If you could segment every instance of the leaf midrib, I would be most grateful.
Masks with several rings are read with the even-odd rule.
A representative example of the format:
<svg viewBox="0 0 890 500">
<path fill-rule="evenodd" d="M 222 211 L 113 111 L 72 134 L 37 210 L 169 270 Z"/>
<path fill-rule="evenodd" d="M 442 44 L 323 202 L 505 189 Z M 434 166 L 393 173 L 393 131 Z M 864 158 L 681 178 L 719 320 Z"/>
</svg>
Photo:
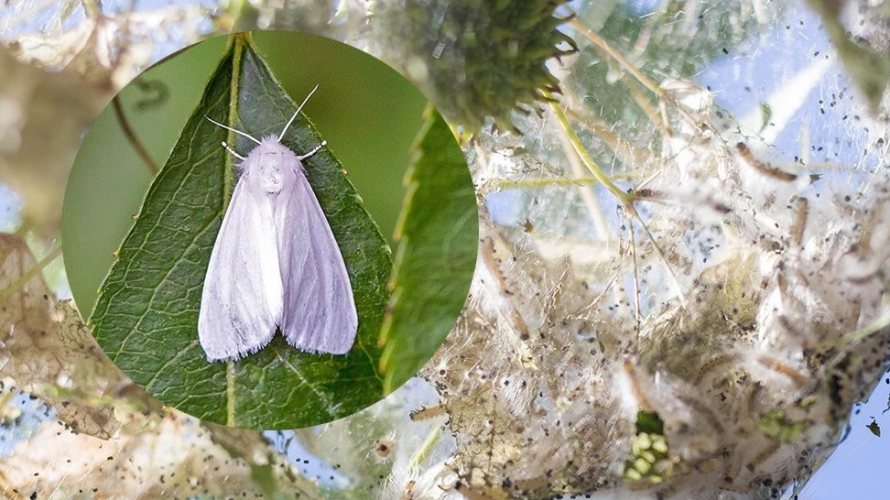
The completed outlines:
<svg viewBox="0 0 890 500">
<path fill-rule="evenodd" d="M 235 128 L 235 110 L 239 109 L 240 103 L 238 99 L 242 66 L 241 61 L 243 50 L 244 37 L 250 34 L 238 33 L 231 35 L 233 46 L 232 66 L 227 125 L 230 129 L 227 133 L 227 144 L 234 144 L 234 133 L 231 129 Z M 235 426 L 235 395 L 236 373 L 235 361 L 228 359 L 227 363 L 226 390 L 226 418 L 228 426 Z M 221 218 L 226 213 L 231 197 L 234 181 L 232 156 L 227 153 L 223 172 L 224 186 Z"/>
</svg>

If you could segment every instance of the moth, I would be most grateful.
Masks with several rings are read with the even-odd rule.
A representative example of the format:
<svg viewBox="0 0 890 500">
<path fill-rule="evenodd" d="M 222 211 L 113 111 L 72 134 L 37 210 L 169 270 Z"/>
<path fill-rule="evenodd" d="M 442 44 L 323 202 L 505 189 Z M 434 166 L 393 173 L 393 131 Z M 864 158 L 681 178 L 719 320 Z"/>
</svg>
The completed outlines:
<svg viewBox="0 0 890 500">
<path fill-rule="evenodd" d="M 299 107 L 278 136 L 270 135 L 258 140 L 245 132 L 239 131 L 205 117 L 214 124 L 249 139 L 257 144 L 245 157 L 239 154 L 224 141 L 221 145 L 240 162 L 236 164 L 240 174 L 214 245 L 204 281 L 198 323 L 199 341 L 209 361 L 237 360 L 261 349 L 268 344 L 279 328 L 288 343 L 300 350 L 313 353 L 344 354 L 351 349 L 356 335 L 358 320 L 351 284 L 343 258 L 330 226 L 316 196 L 308 182 L 303 162 L 326 145 L 326 140 L 304 155 L 298 155 L 281 143 L 288 129 L 318 86 L 316 86 Z"/>
</svg>

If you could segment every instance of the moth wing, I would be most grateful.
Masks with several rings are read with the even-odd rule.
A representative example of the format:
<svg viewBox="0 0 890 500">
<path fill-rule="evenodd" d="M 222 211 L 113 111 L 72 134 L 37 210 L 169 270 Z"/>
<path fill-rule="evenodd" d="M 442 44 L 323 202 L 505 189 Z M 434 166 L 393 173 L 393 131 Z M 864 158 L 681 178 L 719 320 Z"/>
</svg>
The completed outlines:
<svg viewBox="0 0 890 500">
<path fill-rule="evenodd" d="M 294 181 L 287 184 L 288 192 L 283 194 L 276 217 L 279 233 L 282 275 L 284 286 L 284 309 L 281 330 L 287 341 L 296 348 L 309 352 L 340 354 L 348 352 L 352 346 L 356 335 L 358 320 L 351 284 L 341 252 L 318 200 L 300 168 L 296 172 Z"/>
<path fill-rule="evenodd" d="M 283 292 L 272 204 L 269 197 L 259 184 L 256 173 L 247 168 L 235 188 L 211 254 L 203 288 L 198 325 L 200 343 L 210 361 L 241 358 L 262 348 L 271 340 L 281 319 Z"/>
</svg>

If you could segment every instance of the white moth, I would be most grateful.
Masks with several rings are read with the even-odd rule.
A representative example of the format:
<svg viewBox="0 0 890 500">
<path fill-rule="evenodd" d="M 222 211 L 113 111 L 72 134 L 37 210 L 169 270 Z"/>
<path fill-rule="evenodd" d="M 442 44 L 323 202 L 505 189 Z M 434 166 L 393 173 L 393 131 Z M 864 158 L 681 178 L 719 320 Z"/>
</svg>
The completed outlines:
<svg viewBox="0 0 890 500">
<path fill-rule="evenodd" d="M 302 161 L 317 152 L 325 142 L 300 157 L 280 143 L 286 132 L 315 89 L 314 88 L 287 123 L 279 136 L 269 135 L 261 140 L 206 118 L 216 125 L 248 138 L 258 144 L 244 158 L 223 142 L 223 146 L 241 162 L 237 166 L 241 174 L 222 222 L 211 256 L 204 283 L 198 322 L 199 341 L 209 361 L 239 359 L 264 347 L 273 337 L 278 327 L 290 345 L 307 352 L 341 354 L 349 351 L 355 339 L 358 321 L 351 285 L 340 250 L 318 201 L 306 178 Z"/>
</svg>

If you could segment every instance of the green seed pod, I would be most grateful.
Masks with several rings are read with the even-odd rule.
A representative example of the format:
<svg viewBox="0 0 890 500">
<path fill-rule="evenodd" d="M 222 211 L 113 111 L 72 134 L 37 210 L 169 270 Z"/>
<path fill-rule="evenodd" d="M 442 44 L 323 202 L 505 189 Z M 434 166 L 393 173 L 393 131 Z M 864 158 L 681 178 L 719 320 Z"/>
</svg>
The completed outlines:
<svg viewBox="0 0 890 500">
<path fill-rule="evenodd" d="M 558 81 L 546 67 L 547 60 L 574 53 L 578 48 L 571 38 L 556 28 L 569 18 L 557 15 L 556 10 L 568 0 L 529 0 L 524 2 L 467 0 L 380 0 L 373 12 L 384 25 L 388 38 L 384 42 L 384 50 L 408 72 L 408 76 L 430 96 L 442 114 L 471 133 L 480 130 L 488 116 L 493 117 L 495 128 L 516 130 L 510 113 L 515 109 L 526 112 L 538 102 L 546 100 L 541 90 L 558 91 Z"/>
</svg>

